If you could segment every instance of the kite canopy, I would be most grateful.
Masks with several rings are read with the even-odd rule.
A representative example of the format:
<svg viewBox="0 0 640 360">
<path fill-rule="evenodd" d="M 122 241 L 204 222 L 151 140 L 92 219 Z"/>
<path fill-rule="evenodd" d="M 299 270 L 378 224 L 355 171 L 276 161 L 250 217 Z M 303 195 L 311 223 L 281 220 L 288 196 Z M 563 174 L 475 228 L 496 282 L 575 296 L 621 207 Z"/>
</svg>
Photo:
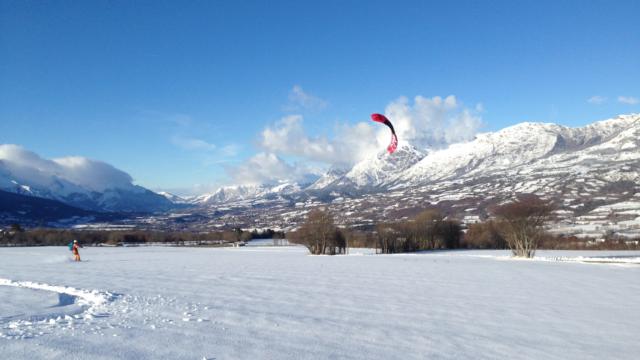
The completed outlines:
<svg viewBox="0 0 640 360">
<path fill-rule="evenodd" d="M 388 147 L 387 146 L 387 151 L 391 154 L 397 149 L 398 141 L 394 128 L 392 124 L 389 120 L 388 118 L 381 114 L 379 114 L 375 113 L 371 115 L 372 120 L 386 125 L 390 128 L 392 136 L 391 141 Z"/>
</svg>

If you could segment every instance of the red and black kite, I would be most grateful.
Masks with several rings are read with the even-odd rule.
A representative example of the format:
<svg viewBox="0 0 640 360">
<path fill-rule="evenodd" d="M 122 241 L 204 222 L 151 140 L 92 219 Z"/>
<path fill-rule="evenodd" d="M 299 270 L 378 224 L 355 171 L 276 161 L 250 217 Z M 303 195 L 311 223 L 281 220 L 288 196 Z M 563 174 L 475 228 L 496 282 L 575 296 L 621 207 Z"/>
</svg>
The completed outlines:
<svg viewBox="0 0 640 360">
<path fill-rule="evenodd" d="M 391 138 L 391 142 L 387 148 L 387 151 L 391 154 L 397 149 L 398 141 L 394 128 L 391 122 L 385 116 L 380 114 L 375 113 L 371 115 L 372 120 L 386 125 L 390 128 L 392 136 Z"/>
</svg>

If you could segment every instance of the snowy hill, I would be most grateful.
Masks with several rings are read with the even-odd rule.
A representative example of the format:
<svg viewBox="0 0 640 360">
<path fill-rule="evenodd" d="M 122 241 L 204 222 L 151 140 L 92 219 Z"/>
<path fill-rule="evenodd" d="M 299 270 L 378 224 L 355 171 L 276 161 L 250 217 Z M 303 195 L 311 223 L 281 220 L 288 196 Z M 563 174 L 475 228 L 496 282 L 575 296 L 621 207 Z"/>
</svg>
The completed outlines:
<svg viewBox="0 0 640 360">
<path fill-rule="evenodd" d="M 79 157 L 69 157 L 50 160 L 42 158 L 36 154 L 19 146 L 18 145 L 0 145 L 0 190 L 18 194 L 54 200 L 79 208 L 98 211 L 112 211 L 143 212 L 165 210 L 172 206 L 171 202 L 164 197 L 140 186 L 134 185 L 131 177 L 126 173 L 106 163 Z"/>
</svg>

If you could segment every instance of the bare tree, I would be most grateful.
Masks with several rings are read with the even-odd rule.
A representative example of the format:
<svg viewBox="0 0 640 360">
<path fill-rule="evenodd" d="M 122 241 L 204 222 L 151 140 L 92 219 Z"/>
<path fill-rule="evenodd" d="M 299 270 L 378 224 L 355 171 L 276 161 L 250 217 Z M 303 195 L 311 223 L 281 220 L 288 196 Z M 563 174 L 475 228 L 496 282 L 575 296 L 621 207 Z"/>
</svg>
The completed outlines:
<svg viewBox="0 0 640 360">
<path fill-rule="evenodd" d="M 498 218 L 499 222 L 498 227 L 506 241 L 514 256 L 532 258 L 544 233 L 544 223 L 550 219 L 552 212 L 554 208 L 551 202 L 541 199 L 538 196 L 531 194 L 519 196 L 515 201 L 498 206 L 493 209 L 494 215 Z"/>
<path fill-rule="evenodd" d="M 508 245 L 502 234 L 498 229 L 497 223 L 492 220 L 480 223 L 470 224 L 466 233 L 465 232 L 463 242 L 465 247 L 470 248 L 493 249 L 503 249 L 508 248 Z"/>
<path fill-rule="evenodd" d="M 400 238 L 400 234 L 398 230 L 394 227 L 394 224 L 381 223 L 376 226 L 376 240 L 377 238 L 376 250 L 379 249 L 381 253 L 386 254 L 391 253 L 398 252 L 396 245 L 397 239 Z"/>
<path fill-rule="evenodd" d="M 420 213 L 414 218 L 409 220 L 390 223 L 381 223 L 376 226 L 375 240 L 377 240 L 376 247 L 382 253 L 412 252 L 422 250 L 427 250 L 447 248 L 456 248 L 460 246 L 461 230 L 460 224 L 454 220 L 446 220 L 443 214 L 436 209 L 426 209 Z"/>
<path fill-rule="evenodd" d="M 306 246 L 312 254 L 316 255 L 325 254 L 333 255 L 341 253 L 346 253 L 346 238 L 339 229 L 335 226 L 333 216 L 328 210 L 318 209 L 314 209 L 307 214 L 307 219 L 296 232 L 289 234 L 289 241 L 301 244 Z"/>
<path fill-rule="evenodd" d="M 415 237 L 418 243 L 418 249 L 433 249 L 441 247 L 438 240 L 441 238 L 441 233 L 444 217 L 442 213 L 436 209 L 427 209 L 418 214 L 414 219 L 413 224 L 415 228 Z"/>
</svg>

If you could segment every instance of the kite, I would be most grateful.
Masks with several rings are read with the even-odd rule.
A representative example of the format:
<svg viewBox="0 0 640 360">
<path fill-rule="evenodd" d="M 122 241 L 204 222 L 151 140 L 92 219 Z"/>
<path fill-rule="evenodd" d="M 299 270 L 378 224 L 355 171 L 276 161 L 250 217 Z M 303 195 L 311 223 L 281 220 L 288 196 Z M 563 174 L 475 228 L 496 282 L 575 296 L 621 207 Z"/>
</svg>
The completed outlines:
<svg viewBox="0 0 640 360">
<path fill-rule="evenodd" d="M 380 114 L 375 113 L 371 115 L 372 120 L 376 122 L 382 123 L 389 127 L 391 131 L 392 136 L 391 137 L 391 142 L 387 148 L 387 151 L 391 154 L 397 149 L 398 141 L 394 128 L 390 121 L 385 116 Z"/>
</svg>

